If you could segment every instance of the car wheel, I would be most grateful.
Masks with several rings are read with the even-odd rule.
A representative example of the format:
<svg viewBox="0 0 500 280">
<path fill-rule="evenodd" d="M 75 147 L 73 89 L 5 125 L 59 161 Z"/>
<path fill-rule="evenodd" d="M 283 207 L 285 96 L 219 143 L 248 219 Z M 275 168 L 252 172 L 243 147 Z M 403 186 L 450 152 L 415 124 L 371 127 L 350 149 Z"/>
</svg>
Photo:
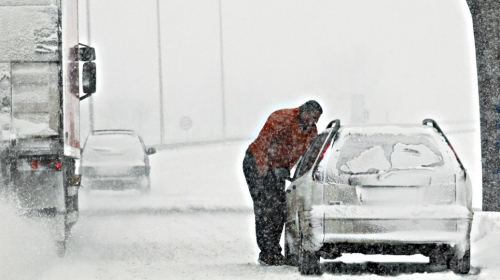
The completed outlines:
<svg viewBox="0 0 500 280">
<path fill-rule="evenodd" d="M 438 266 L 442 265 L 446 266 L 447 265 L 448 255 L 447 250 L 441 246 L 437 245 L 435 248 L 430 251 L 428 256 L 429 258 L 429 262 L 431 265 Z"/>
<path fill-rule="evenodd" d="M 302 245 L 301 247 L 299 259 L 299 264 L 298 268 L 301 275 L 321 275 L 320 266 L 320 257 L 318 252 L 310 252 L 302 248 Z"/>
<path fill-rule="evenodd" d="M 301 275 L 321 275 L 320 264 L 320 257 L 319 252 L 312 252 L 308 251 L 303 248 L 303 236 L 300 230 L 300 220 L 297 213 L 296 218 L 297 222 L 296 224 L 299 237 L 299 249 L 298 268 Z"/>
<path fill-rule="evenodd" d="M 468 274 L 470 269 L 470 249 L 467 249 L 464 254 L 462 258 L 457 258 L 454 254 L 451 258 L 448 264 L 448 268 L 452 270 L 454 273 L 459 274 Z"/>
<path fill-rule="evenodd" d="M 285 260 L 287 265 L 294 266 L 298 266 L 299 260 L 299 244 L 300 240 L 301 239 L 297 238 L 297 234 L 293 227 L 295 227 L 295 222 L 287 222 L 285 225 Z"/>
<path fill-rule="evenodd" d="M 151 190 L 151 181 L 149 176 L 147 176 L 147 184 L 141 188 L 141 194 L 149 194 Z"/>
</svg>

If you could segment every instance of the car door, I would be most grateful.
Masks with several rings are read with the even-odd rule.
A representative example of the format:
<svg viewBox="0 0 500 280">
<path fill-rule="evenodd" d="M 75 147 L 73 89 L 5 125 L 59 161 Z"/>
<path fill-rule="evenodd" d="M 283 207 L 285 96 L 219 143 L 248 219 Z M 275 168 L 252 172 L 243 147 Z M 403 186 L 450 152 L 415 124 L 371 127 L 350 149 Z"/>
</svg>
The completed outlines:
<svg viewBox="0 0 500 280">
<path fill-rule="evenodd" d="M 297 197 L 298 196 L 303 196 L 308 184 L 312 181 L 312 177 L 304 176 L 312 168 L 324 146 L 326 140 L 331 138 L 332 131 L 328 132 L 323 132 L 314 139 L 307 150 L 301 158 L 298 163 L 291 183 L 286 190 L 287 208 L 287 221 L 291 221 L 296 220 L 296 214 L 301 204 Z"/>
</svg>

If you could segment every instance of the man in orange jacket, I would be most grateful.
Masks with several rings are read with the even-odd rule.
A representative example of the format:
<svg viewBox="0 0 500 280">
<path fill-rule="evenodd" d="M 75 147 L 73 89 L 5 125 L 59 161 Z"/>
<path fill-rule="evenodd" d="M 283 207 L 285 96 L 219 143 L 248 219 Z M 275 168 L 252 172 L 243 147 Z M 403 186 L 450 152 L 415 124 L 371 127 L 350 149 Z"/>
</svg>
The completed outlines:
<svg viewBox="0 0 500 280">
<path fill-rule="evenodd" d="M 318 133 L 315 125 L 323 112 L 319 103 L 311 100 L 297 108 L 283 109 L 273 112 L 268 118 L 258 137 L 248 146 L 243 163 L 243 170 L 253 202 L 255 218 L 256 236 L 258 246 L 261 251 L 258 260 L 261 265 L 284 265 L 284 257 L 281 253 L 282 249 L 279 243 L 285 221 L 286 201 L 284 189 L 285 185 L 285 179 L 290 175 L 290 171 Z"/>
</svg>

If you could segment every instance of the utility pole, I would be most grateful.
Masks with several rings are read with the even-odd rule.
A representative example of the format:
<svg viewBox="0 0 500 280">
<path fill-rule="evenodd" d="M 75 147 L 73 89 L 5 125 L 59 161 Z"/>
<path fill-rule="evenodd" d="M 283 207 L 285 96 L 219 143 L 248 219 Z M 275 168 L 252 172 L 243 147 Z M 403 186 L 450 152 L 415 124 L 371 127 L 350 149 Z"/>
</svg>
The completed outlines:
<svg viewBox="0 0 500 280">
<path fill-rule="evenodd" d="M 156 0 L 157 10 L 157 29 L 158 35 L 157 33 L 158 41 L 158 54 L 159 76 L 159 84 L 160 116 L 160 144 L 163 145 L 164 143 L 164 137 L 165 133 L 164 128 L 164 121 L 163 100 L 163 92 L 162 71 L 162 63 L 161 48 L 161 44 L 160 13 L 160 9 L 159 0 Z"/>
<path fill-rule="evenodd" d="M 90 0 L 86 0 L 86 6 L 87 26 L 87 43 L 90 47 L 91 43 L 91 37 L 90 10 Z M 89 123 L 90 135 L 94 130 L 94 107 L 92 94 L 89 98 Z"/>
<path fill-rule="evenodd" d="M 474 31 L 479 94 L 482 162 L 482 176 L 483 190 L 482 209 L 485 211 L 500 211 L 500 44 L 500 1 L 496 0 L 466 0 L 472 16 Z"/>
<path fill-rule="evenodd" d="M 222 14 L 221 1 L 223 0 L 219 0 L 219 16 L 220 38 L 220 56 L 221 78 L 221 88 L 222 110 L 222 132 L 223 142 L 225 145 L 226 141 L 226 122 L 225 101 L 225 94 L 224 73 L 223 52 L 223 37 L 222 18 Z"/>
</svg>

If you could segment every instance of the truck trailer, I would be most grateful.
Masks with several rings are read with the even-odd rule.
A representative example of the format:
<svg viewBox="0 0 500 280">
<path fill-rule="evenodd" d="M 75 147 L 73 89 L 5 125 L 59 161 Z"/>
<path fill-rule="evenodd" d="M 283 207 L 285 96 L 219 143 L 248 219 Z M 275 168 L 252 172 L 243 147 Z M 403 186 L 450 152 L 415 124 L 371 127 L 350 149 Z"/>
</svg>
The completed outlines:
<svg viewBox="0 0 500 280">
<path fill-rule="evenodd" d="M 1 127 L 0 162 L 2 170 L 2 193 L 14 199 L 21 214 L 33 217 L 42 217 L 49 220 L 53 226 L 54 242 L 58 255 L 63 256 L 66 250 L 66 242 L 72 226 L 78 221 L 78 194 L 80 175 L 76 174 L 75 163 L 80 157 L 80 131 L 79 127 L 81 91 L 80 80 L 86 97 L 95 91 L 95 63 L 89 61 L 95 59 L 95 53 L 92 48 L 79 44 L 78 23 L 78 0 L 0 0 L 0 123 Z M 81 60 L 88 60 L 81 68 Z"/>
</svg>

